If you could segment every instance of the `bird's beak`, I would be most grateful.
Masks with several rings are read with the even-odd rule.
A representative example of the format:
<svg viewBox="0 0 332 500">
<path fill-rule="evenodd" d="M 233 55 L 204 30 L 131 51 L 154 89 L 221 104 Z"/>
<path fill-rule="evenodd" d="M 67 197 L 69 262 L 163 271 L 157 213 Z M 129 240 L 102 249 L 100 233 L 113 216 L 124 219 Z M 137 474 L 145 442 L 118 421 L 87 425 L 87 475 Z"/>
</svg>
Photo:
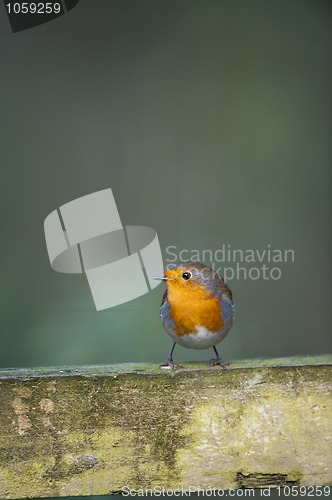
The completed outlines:
<svg viewBox="0 0 332 500">
<path fill-rule="evenodd" d="M 167 281 L 165 280 L 169 280 L 172 278 L 169 278 L 164 275 L 156 275 L 158 276 L 154 276 L 153 279 L 158 280 Z"/>
</svg>

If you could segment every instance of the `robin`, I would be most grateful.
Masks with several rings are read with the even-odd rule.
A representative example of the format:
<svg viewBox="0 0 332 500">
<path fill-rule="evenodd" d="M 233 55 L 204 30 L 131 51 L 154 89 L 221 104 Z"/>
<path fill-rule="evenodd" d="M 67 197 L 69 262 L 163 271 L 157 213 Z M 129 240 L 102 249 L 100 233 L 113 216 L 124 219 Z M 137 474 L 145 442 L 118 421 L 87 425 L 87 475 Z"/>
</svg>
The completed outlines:
<svg viewBox="0 0 332 500">
<path fill-rule="evenodd" d="M 222 277 L 208 266 L 197 262 L 182 262 L 177 264 L 173 264 L 171 269 L 166 270 L 163 275 L 153 277 L 166 282 L 167 287 L 162 300 L 160 312 L 164 327 L 169 336 L 174 340 L 173 345 L 165 364 L 160 365 L 165 368 L 174 368 L 173 353 L 176 344 L 189 348 L 202 349 L 213 347 L 217 359 L 211 359 L 210 366 L 219 365 L 225 369 L 225 365 L 218 353 L 215 345 L 223 340 L 231 328 L 233 320 L 233 308 L 232 293 Z"/>
</svg>

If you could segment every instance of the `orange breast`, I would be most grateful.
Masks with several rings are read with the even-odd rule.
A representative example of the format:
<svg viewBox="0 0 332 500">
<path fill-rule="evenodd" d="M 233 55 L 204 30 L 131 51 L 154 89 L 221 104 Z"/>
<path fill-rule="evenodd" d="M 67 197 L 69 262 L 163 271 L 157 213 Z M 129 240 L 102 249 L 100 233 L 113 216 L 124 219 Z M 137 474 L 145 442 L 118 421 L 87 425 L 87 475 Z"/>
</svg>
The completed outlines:
<svg viewBox="0 0 332 500">
<path fill-rule="evenodd" d="M 221 308 L 219 299 L 206 290 L 204 286 L 195 287 L 194 289 L 189 288 L 184 290 L 183 287 L 179 288 L 176 286 L 168 286 L 168 299 L 170 306 L 170 310 L 171 316 L 175 324 L 175 330 L 178 335 L 185 335 L 194 332 L 197 326 L 203 326 L 212 332 L 220 331 L 224 324 L 222 319 Z"/>
</svg>

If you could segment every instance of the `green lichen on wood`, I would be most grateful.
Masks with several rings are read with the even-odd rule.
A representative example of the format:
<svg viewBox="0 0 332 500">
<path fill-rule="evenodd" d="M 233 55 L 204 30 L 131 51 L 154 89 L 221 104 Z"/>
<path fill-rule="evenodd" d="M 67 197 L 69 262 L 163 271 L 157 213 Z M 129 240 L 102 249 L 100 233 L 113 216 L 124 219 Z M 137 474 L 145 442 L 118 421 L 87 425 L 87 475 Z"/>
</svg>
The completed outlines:
<svg viewBox="0 0 332 500">
<path fill-rule="evenodd" d="M 112 365 L 97 365 L 58 367 L 17 368 L 0 369 L 0 380 L 9 378 L 24 379 L 39 377 L 47 378 L 80 376 L 116 376 L 126 373 L 149 374 L 158 374 L 166 372 L 158 364 L 146 363 L 124 363 Z M 282 366 L 317 365 L 332 364 L 332 355 L 326 353 L 325 355 L 309 356 L 300 356 L 277 358 L 258 358 L 231 362 L 229 369 L 243 368 L 247 367 L 252 368 L 275 367 Z M 207 364 L 203 363 L 188 362 L 182 367 L 176 370 L 168 372 L 170 376 L 176 376 L 178 372 L 182 372 L 188 370 L 207 370 L 211 369 Z"/>
<path fill-rule="evenodd" d="M 173 371 L 164 370 L 155 365 L 116 365 L 104 367 L 87 367 L 48 369 L 7 370 L 0 373 L 0 498 L 112 494 L 127 486 L 133 488 L 174 487 L 231 488 L 283 484 L 330 484 L 332 480 L 332 450 L 331 408 L 332 356 L 306 358 L 286 358 L 279 360 L 256 360 L 234 363 L 226 370 L 201 364 L 190 364 Z"/>
</svg>

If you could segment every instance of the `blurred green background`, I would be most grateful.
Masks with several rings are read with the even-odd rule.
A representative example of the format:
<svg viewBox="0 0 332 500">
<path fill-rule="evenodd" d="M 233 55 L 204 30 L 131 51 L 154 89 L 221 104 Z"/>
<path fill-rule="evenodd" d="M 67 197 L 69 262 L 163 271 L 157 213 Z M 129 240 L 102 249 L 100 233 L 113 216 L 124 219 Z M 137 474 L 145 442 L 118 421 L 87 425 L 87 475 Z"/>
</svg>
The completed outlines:
<svg viewBox="0 0 332 500">
<path fill-rule="evenodd" d="M 50 268 L 43 231 L 44 217 L 62 204 L 89 193 L 111 187 L 124 225 L 149 225 L 157 230 L 165 259 L 169 244 L 181 249 L 219 249 L 223 244 L 240 249 L 294 249 L 296 262 L 281 264 L 281 280 L 230 280 L 236 306 L 236 321 L 230 334 L 219 348 L 225 360 L 255 357 L 323 353 L 331 350 L 331 134 L 332 130 L 331 111 L 331 2 L 321 0 L 241 1 L 81 0 L 73 10 L 56 20 L 33 29 L 12 34 L 3 3 L 0 7 L 0 54 L 1 122 L 0 126 L 1 204 L 1 341 L 0 366 L 63 365 L 149 361 L 159 363 L 165 360 L 172 342 L 163 330 L 158 310 L 165 285 L 133 301 L 105 311 L 96 312 L 85 275 L 58 274 Z M 209 360 L 213 352 L 178 349 L 174 360 Z"/>
</svg>

